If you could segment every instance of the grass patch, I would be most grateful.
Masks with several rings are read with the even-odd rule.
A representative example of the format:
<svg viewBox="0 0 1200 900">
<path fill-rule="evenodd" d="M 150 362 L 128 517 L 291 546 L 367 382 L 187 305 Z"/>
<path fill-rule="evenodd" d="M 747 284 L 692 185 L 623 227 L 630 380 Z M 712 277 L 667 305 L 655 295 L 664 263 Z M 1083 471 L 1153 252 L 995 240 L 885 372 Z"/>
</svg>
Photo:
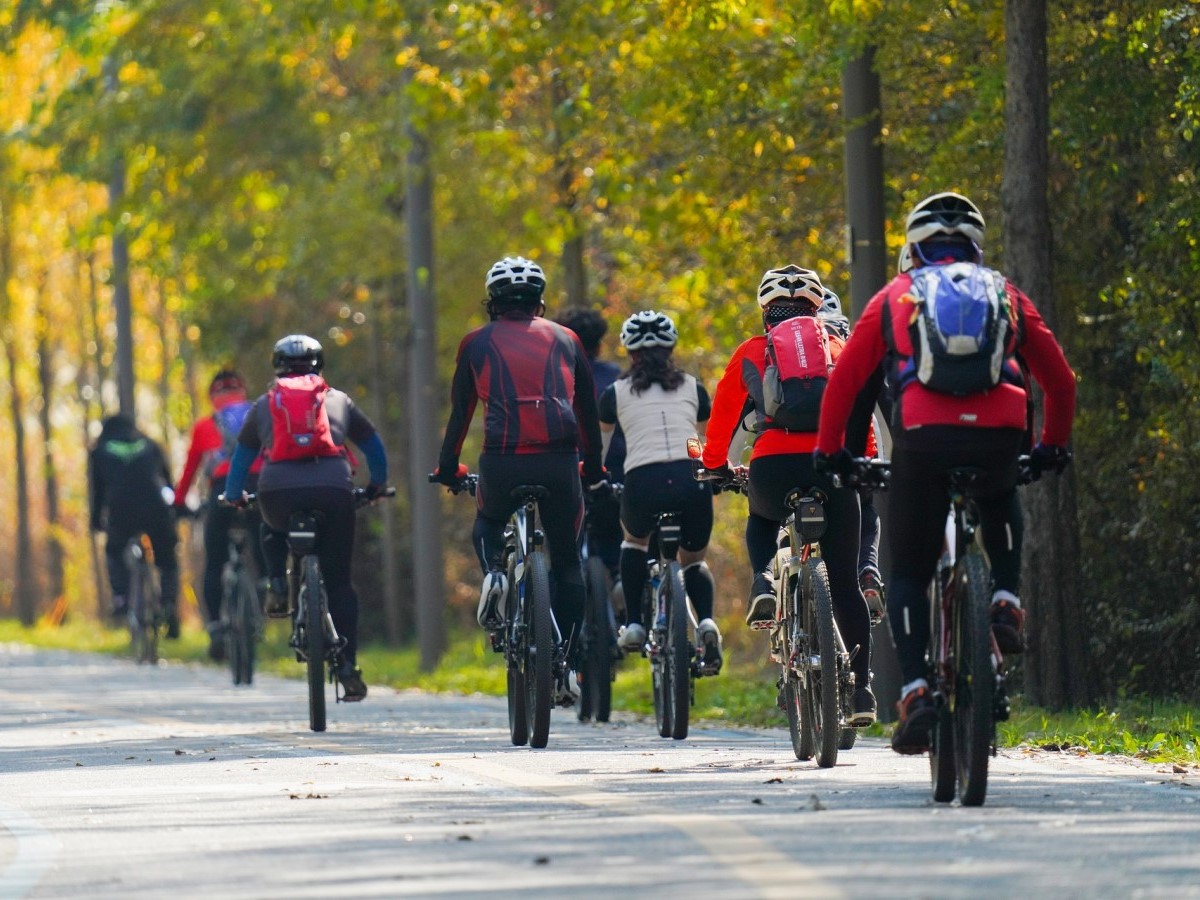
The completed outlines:
<svg viewBox="0 0 1200 900">
<path fill-rule="evenodd" d="M 1002 747 L 1024 746 L 1133 756 L 1154 763 L 1200 764 L 1200 714 L 1194 706 L 1135 698 L 1102 709 L 1053 713 L 1026 705 L 1014 697 L 1012 718 L 998 727 L 998 738 Z M 481 633 L 456 634 L 437 669 L 422 673 L 416 647 L 396 649 L 373 644 L 360 650 L 359 660 L 369 682 L 402 689 L 415 688 L 433 692 L 505 696 L 505 675 L 500 656 L 493 653 Z M 697 684 L 692 720 L 746 727 L 786 726 L 786 718 L 775 704 L 775 668 L 763 657 L 761 645 L 744 635 L 744 629 L 730 628 L 725 669 L 719 677 L 702 679 Z M 120 655 L 129 653 L 128 633 L 79 618 L 57 627 L 43 623 L 27 630 L 14 620 L 0 620 L 0 642 L 14 642 L 49 648 Z M 613 709 L 650 717 L 653 711 L 648 663 L 635 658 L 622 664 L 613 691 Z M 267 638 L 259 647 L 258 670 L 286 677 L 303 678 L 303 670 L 287 647 L 288 623 L 269 621 Z M 207 663 L 207 637 L 201 630 L 185 628 L 180 640 L 160 644 L 164 659 Z M 867 734 L 889 734 L 891 726 L 872 725 Z"/>
</svg>

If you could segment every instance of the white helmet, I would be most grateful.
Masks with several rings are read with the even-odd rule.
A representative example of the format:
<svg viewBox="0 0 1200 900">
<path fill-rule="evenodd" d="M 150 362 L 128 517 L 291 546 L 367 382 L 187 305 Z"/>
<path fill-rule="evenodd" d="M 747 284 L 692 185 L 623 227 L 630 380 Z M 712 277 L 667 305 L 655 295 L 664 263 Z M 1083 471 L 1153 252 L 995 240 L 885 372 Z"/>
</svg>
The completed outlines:
<svg viewBox="0 0 1200 900">
<path fill-rule="evenodd" d="M 776 301 L 796 302 L 805 302 L 811 305 L 814 310 L 820 309 L 824 301 L 826 292 L 817 274 L 813 271 L 793 265 L 789 265 L 781 268 L 769 270 L 763 275 L 758 292 L 758 302 L 761 309 Z"/>
<path fill-rule="evenodd" d="M 839 296 L 834 292 L 826 287 L 823 300 L 818 314 L 843 317 L 844 314 Z"/>
<path fill-rule="evenodd" d="M 523 257 L 504 257 L 494 264 L 487 273 L 486 287 L 489 298 L 494 299 L 527 297 L 539 300 L 546 286 L 545 274 L 538 264 Z"/>
<path fill-rule="evenodd" d="M 929 196 L 915 205 L 906 220 L 906 243 L 916 244 L 934 237 L 961 235 L 980 247 L 983 243 L 985 223 L 982 214 L 976 205 L 966 197 L 953 192 L 944 192 Z"/>
<path fill-rule="evenodd" d="M 628 350 L 640 350 L 656 347 L 674 347 L 678 339 L 677 329 L 673 321 L 665 314 L 651 310 L 644 310 L 633 314 L 623 323 L 620 334 L 621 345 Z"/>
<path fill-rule="evenodd" d="M 897 274 L 904 274 L 912 270 L 913 266 L 912 260 L 911 245 L 906 242 L 899 252 L 897 263 Z"/>
</svg>

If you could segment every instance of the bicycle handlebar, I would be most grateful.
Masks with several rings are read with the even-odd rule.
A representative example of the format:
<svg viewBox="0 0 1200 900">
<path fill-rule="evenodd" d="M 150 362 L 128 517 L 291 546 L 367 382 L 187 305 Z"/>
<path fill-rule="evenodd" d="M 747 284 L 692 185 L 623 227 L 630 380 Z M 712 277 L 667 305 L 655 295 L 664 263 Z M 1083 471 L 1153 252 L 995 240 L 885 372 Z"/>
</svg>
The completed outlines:
<svg viewBox="0 0 1200 900">
<path fill-rule="evenodd" d="M 465 492 L 469 493 L 471 496 L 475 496 L 478 482 L 478 475 L 469 472 L 454 485 L 445 485 L 450 492 L 456 495 Z M 436 473 L 430 473 L 428 476 L 428 482 L 436 484 L 441 484 Z"/>
<path fill-rule="evenodd" d="M 871 492 L 886 490 L 890 480 L 890 460 L 862 457 L 854 458 L 854 468 L 848 476 L 832 475 L 831 479 L 836 487 L 844 487 L 863 488 Z"/>
</svg>

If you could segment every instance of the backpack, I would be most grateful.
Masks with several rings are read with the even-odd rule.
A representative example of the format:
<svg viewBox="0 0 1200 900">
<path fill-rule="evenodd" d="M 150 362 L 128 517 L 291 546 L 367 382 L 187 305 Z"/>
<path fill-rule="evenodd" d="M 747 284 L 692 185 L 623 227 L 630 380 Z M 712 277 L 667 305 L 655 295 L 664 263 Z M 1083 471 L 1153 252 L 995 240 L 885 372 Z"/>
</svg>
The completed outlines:
<svg viewBox="0 0 1200 900">
<path fill-rule="evenodd" d="M 956 395 L 965 395 L 985 391 L 999 384 L 1004 374 L 1004 362 L 1013 351 L 1016 334 L 1006 280 L 999 273 L 973 263 L 959 262 L 950 264 L 926 266 L 913 271 L 909 295 L 916 308 L 909 326 L 913 357 L 902 377 L 902 384 L 914 378 L 930 390 Z"/>
<path fill-rule="evenodd" d="M 832 367 L 830 339 L 822 321 L 814 316 L 797 316 L 773 326 L 767 334 L 766 351 L 766 366 L 763 378 L 764 412 L 772 421 L 767 425 L 792 431 L 815 432 L 818 426 L 821 399 Z"/>
<path fill-rule="evenodd" d="M 222 441 L 220 448 L 214 452 L 210 464 L 210 469 L 214 469 L 221 464 L 228 461 L 232 456 L 243 424 L 252 406 L 249 401 L 239 401 L 228 405 L 219 410 L 214 411 L 213 419 Z"/>
<path fill-rule="evenodd" d="M 277 378 L 267 395 L 272 424 L 272 444 L 266 456 L 273 462 L 343 455 L 343 449 L 333 441 L 325 402 L 329 387 L 321 376 L 313 374 Z"/>
</svg>

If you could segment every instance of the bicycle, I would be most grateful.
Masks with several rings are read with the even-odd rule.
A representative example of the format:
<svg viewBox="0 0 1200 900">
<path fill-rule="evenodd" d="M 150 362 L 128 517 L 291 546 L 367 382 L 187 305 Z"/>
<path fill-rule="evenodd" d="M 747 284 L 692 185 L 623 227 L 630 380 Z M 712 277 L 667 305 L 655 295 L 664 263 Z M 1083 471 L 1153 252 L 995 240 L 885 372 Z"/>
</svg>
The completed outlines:
<svg viewBox="0 0 1200 900">
<path fill-rule="evenodd" d="M 227 657 L 234 685 L 249 685 L 253 681 L 256 647 L 264 629 L 258 591 L 245 557 L 248 550 L 247 541 L 256 537 L 248 533 L 249 525 L 239 515 L 229 529 L 228 556 L 222 571 L 221 582 L 222 591 L 220 621 L 226 644 Z"/>
<path fill-rule="evenodd" d="M 540 485 L 520 485 L 511 490 L 512 499 L 518 504 L 504 531 L 505 546 L 503 560 L 508 579 L 508 593 L 504 600 L 501 626 L 489 632 L 493 650 L 505 656 L 510 739 L 513 745 L 542 749 L 548 744 L 549 726 L 555 683 L 566 677 L 567 645 L 562 640 L 551 606 L 550 584 L 538 503 L 549 495 L 548 489 Z M 476 492 L 479 476 L 468 474 L 448 490 L 455 494 Z M 431 474 L 429 480 L 436 483 L 436 476 Z"/>
<path fill-rule="evenodd" d="M 617 646 L 617 626 L 611 598 L 612 580 L 608 568 L 600 557 L 591 554 L 586 529 L 582 550 L 585 585 L 585 606 L 584 627 L 581 637 L 580 655 L 583 680 L 581 687 L 578 717 L 580 721 L 608 722 L 611 714 L 612 683 L 615 678 L 614 663 L 621 657 Z"/>
<path fill-rule="evenodd" d="M 298 661 L 306 664 L 310 731 L 321 732 L 326 730 L 326 700 L 323 686 L 326 679 L 335 687 L 335 702 L 341 702 L 337 676 L 343 662 L 342 652 L 347 640 L 337 632 L 330 614 L 317 551 L 324 516 L 317 510 L 302 510 L 292 514 L 288 522 L 287 540 L 291 561 L 288 571 L 290 606 L 294 611 L 292 632 L 289 643 Z M 356 508 L 371 503 L 364 488 L 356 487 L 353 492 Z M 257 494 L 246 494 L 245 499 L 248 508 L 257 502 Z M 395 496 L 395 488 L 387 487 L 379 497 Z"/>
<path fill-rule="evenodd" d="M 932 610 L 930 656 L 934 700 L 938 714 L 929 751 L 934 801 L 951 803 L 957 790 L 962 806 L 982 806 L 986 796 L 989 757 L 995 755 L 995 723 L 1009 718 L 1004 659 L 991 630 L 990 611 L 992 589 L 990 566 L 978 532 L 979 514 L 968 492 L 984 470 L 962 466 L 949 471 L 950 511 L 947 524 L 947 545 L 929 590 Z M 1027 455 L 1018 458 L 1018 484 L 1028 484 L 1035 479 Z"/>
<path fill-rule="evenodd" d="M 137 663 L 156 663 L 158 659 L 157 647 L 161 629 L 165 621 L 161 598 L 161 589 L 151 543 L 148 534 L 140 533 L 130 538 L 125 547 L 123 556 L 130 575 L 127 599 L 128 605 L 127 621 L 131 636 L 131 650 Z"/>
</svg>

